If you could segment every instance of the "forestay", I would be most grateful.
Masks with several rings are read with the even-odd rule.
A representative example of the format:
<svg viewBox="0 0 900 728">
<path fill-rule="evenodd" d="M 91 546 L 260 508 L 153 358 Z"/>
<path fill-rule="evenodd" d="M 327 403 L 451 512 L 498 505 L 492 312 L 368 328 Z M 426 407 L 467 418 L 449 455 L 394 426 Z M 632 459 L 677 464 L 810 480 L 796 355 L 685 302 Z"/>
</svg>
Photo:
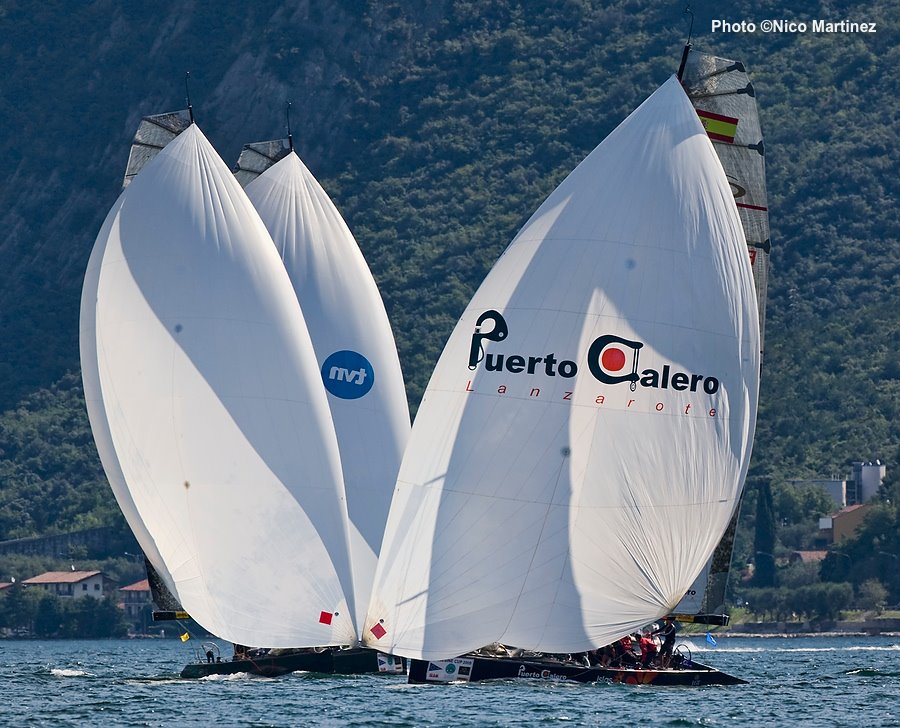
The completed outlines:
<svg viewBox="0 0 900 728">
<path fill-rule="evenodd" d="M 394 485 L 410 429 L 408 405 L 397 350 L 385 308 L 375 282 L 363 256 L 343 218 L 321 186 L 293 151 L 248 183 L 246 192 L 269 230 L 290 277 L 308 327 L 328 399 L 338 441 L 350 521 L 351 555 L 358 624 L 363 622 Z"/>
<path fill-rule="evenodd" d="M 420 406 L 396 487 L 364 633 L 369 644 L 401 655 L 429 659 L 448 658 L 493 642 L 548 652 L 573 652 L 608 643 L 670 611 L 700 571 L 727 526 L 738 499 L 749 460 L 756 413 L 759 355 L 756 301 L 739 217 L 726 177 L 699 120 L 674 76 L 622 123 L 545 201 L 498 261 L 464 313 L 441 356 Z"/>
<path fill-rule="evenodd" d="M 81 319 L 82 362 L 89 415 L 93 431 L 107 431 L 116 458 L 101 448 L 101 457 L 117 499 L 134 504 L 125 517 L 141 519 L 134 533 L 147 535 L 167 567 L 180 602 L 200 624 L 218 636 L 241 644 L 291 647 L 351 643 L 357 635 L 352 609 L 346 514 L 337 443 L 306 326 L 287 275 L 267 231 L 240 186 L 195 125 L 190 127 L 147 164 L 115 203 L 98 236 L 86 276 Z"/>
</svg>

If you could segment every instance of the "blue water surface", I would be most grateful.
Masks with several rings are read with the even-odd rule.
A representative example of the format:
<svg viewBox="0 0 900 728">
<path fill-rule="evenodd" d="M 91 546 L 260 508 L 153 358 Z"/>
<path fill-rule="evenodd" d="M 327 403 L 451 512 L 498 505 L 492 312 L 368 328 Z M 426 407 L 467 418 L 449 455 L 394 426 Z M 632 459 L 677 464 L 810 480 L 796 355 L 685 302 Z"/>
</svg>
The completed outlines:
<svg viewBox="0 0 900 728">
<path fill-rule="evenodd" d="M 721 638 L 714 649 L 700 637 L 686 640 L 697 659 L 750 681 L 750 685 L 730 687 L 672 688 L 602 684 L 590 685 L 518 681 L 442 686 L 408 686 L 402 676 L 328 676 L 298 673 L 274 679 L 241 675 L 189 681 L 178 678 L 181 667 L 192 658 L 196 643 L 173 640 L 47 641 L 0 640 L 0 726 L 376 726 L 399 728 L 407 726 L 692 726 L 900 726 L 900 637 Z"/>
</svg>

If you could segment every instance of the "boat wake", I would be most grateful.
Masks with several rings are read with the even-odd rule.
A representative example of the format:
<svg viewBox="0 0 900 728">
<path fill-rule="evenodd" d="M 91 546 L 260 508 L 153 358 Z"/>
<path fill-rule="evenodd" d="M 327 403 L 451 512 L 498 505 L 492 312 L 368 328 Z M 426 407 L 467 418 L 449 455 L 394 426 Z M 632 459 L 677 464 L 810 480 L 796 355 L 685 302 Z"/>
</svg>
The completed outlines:
<svg viewBox="0 0 900 728">
<path fill-rule="evenodd" d="M 201 677 L 198 680 L 205 682 L 224 682 L 241 681 L 262 678 L 267 679 L 265 676 L 252 674 L 247 672 L 238 672 L 240 673 L 226 674 L 214 674 Z"/>
<path fill-rule="evenodd" d="M 851 669 L 843 673 L 848 676 L 873 677 L 888 677 L 893 678 L 900 677 L 900 672 L 896 671 L 888 671 L 866 668 Z"/>
<path fill-rule="evenodd" d="M 63 668 L 50 668 L 49 672 L 52 676 L 64 678 L 75 677 L 93 677 L 93 674 L 83 670 Z"/>
</svg>

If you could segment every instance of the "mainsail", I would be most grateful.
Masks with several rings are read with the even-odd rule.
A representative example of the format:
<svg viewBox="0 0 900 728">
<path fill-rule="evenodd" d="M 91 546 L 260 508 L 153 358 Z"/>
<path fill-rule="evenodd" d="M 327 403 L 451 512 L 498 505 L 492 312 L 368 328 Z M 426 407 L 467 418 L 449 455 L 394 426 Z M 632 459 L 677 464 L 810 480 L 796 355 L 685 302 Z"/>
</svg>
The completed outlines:
<svg viewBox="0 0 900 728">
<path fill-rule="evenodd" d="M 733 191 L 747 242 L 757 297 L 760 330 L 761 366 L 763 357 L 769 256 L 771 250 L 765 176 L 765 148 L 761 132 L 755 92 L 743 63 L 692 50 L 687 53 L 681 81 L 713 144 Z M 726 533 L 709 562 L 675 611 L 689 614 L 704 613 L 710 615 L 723 613 L 737 524 L 738 508 Z"/>
<path fill-rule="evenodd" d="M 171 141 L 192 124 L 190 110 L 185 109 L 179 111 L 160 114 L 144 117 L 141 122 L 135 135 L 130 151 L 123 183 L 123 188 L 127 187 L 135 176 Z"/>
<path fill-rule="evenodd" d="M 162 559 L 176 597 L 196 621 L 218 636 L 241 644 L 291 647 L 353 643 L 356 639 L 345 500 L 336 438 L 308 332 L 292 287 L 266 228 L 232 174 L 193 124 L 164 147 L 133 179 L 111 210 L 97 238 L 86 275 L 82 300 L 81 353 L 88 410 L 103 464 L 115 494 L 145 553 Z"/>
<path fill-rule="evenodd" d="M 236 176 L 251 180 L 245 190 L 269 230 L 291 280 L 306 321 L 325 388 L 338 441 L 350 523 L 351 556 L 358 625 L 364 620 L 391 498 L 410 429 L 409 411 L 398 354 L 384 304 L 365 260 L 346 223 L 321 186 L 285 140 L 247 145 L 241 155 Z"/>
<path fill-rule="evenodd" d="M 368 644 L 408 657 L 442 660 L 494 642 L 552 653 L 574 652 L 606 644 L 672 610 L 708 560 L 734 513 L 747 469 L 755 424 L 759 365 L 759 331 L 753 283 L 734 197 L 707 135 L 674 76 L 612 132 L 556 189 L 521 230 L 476 293 L 446 345 L 423 398 L 401 468 L 385 534 L 364 634 Z"/>
<path fill-rule="evenodd" d="M 711 140 L 731 186 L 747 241 L 757 297 L 760 326 L 760 348 L 764 350 L 764 328 L 767 291 L 768 264 L 771 249 L 765 176 L 765 149 L 759 119 L 755 91 L 743 63 L 691 50 L 688 56 L 681 81 Z"/>
</svg>

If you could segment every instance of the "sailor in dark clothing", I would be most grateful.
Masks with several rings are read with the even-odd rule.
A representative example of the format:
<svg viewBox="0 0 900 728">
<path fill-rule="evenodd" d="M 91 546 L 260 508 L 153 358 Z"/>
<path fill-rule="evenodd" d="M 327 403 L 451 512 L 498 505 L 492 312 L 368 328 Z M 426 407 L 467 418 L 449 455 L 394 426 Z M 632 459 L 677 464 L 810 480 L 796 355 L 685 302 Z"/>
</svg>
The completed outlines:
<svg viewBox="0 0 900 728">
<path fill-rule="evenodd" d="M 664 618 L 662 626 L 653 632 L 660 635 L 662 639 L 662 646 L 660 652 L 660 663 L 662 667 L 668 667 L 671 660 L 674 648 L 677 628 L 674 620 L 670 615 Z"/>
</svg>

